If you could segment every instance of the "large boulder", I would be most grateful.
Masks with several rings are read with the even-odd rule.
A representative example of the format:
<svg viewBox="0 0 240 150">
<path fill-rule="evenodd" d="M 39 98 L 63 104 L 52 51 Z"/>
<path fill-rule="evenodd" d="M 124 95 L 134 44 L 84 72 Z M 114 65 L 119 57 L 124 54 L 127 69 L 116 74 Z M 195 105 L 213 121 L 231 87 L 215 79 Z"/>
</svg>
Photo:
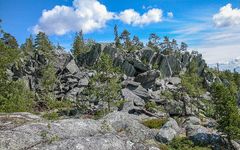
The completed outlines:
<svg viewBox="0 0 240 150">
<path fill-rule="evenodd" d="M 67 64 L 65 67 L 65 70 L 66 68 L 68 72 L 72 74 L 74 74 L 80 72 L 80 71 L 77 65 L 76 64 L 74 59 L 73 59 L 68 63 Z"/>
<path fill-rule="evenodd" d="M 135 107 L 136 106 L 144 106 L 145 104 L 144 100 L 138 96 L 133 93 L 133 92 L 126 88 L 124 89 L 122 89 L 122 94 L 124 99 L 128 101 L 128 103 L 133 103 Z M 127 109 L 133 109 L 131 108 L 124 108 Z"/>
<path fill-rule="evenodd" d="M 136 115 L 132 115 L 125 112 L 115 112 L 108 114 L 108 115 L 101 119 L 101 121 L 108 125 L 116 131 L 125 133 L 129 140 L 135 143 L 139 143 L 139 142 L 151 139 L 153 139 L 156 133 L 155 131 L 148 128 L 144 126 L 141 122 L 142 118 Z"/>
<path fill-rule="evenodd" d="M 221 136 L 211 130 L 200 125 L 196 125 L 190 124 L 186 127 L 186 131 L 187 137 L 189 137 L 195 144 L 202 145 L 207 145 L 209 144 L 216 145 L 222 142 L 222 140 Z"/>
<path fill-rule="evenodd" d="M 125 60 L 121 66 L 122 69 L 124 73 L 128 76 L 134 76 L 136 74 L 136 70 L 133 65 L 129 63 L 129 62 Z"/>
<path fill-rule="evenodd" d="M 80 54 L 77 58 L 77 62 L 78 66 L 91 66 L 95 64 L 99 58 L 101 54 L 102 50 L 101 49 L 101 44 L 96 44 L 92 46 L 90 51 L 86 53 Z"/>
<path fill-rule="evenodd" d="M 180 127 L 179 127 L 177 122 L 174 119 L 170 118 L 159 131 L 155 138 L 156 138 L 156 140 L 162 143 L 167 143 L 171 142 L 174 138 L 175 137 L 179 134 L 180 130 Z"/>
<path fill-rule="evenodd" d="M 136 78 L 134 79 L 136 82 L 140 82 L 141 83 L 143 87 L 148 88 L 152 86 L 155 82 L 156 78 L 158 78 L 160 75 L 160 71 L 156 70 L 150 70 L 148 71 L 147 71 L 136 76 Z"/>
<path fill-rule="evenodd" d="M 146 47 L 144 48 L 138 51 L 140 52 L 138 54 L 140 58 L 143 62 L 145 60 L 147 62 L 151 63 L 151 62 L 153 58 L 155 53 L 154 50 L 150 49 L 152 48 Z"/>
</svg>

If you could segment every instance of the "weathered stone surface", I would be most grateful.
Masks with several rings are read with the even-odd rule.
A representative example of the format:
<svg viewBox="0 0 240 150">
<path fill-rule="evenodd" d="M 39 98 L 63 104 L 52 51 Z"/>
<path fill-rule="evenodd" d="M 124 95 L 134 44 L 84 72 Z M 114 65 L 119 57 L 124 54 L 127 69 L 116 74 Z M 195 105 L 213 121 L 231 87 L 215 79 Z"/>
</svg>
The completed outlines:
<svg viewBox="0 0 240 150">
<path fill-rule="evenodd" d="M 199 118 L 192 116 L 190 117 L 188 117 L 185 121 L 184 123 L 186 126 L 191 125 L 200 125 L 201 124 L 201 120 Z"/>
<path fill-rule="evenodd" d="M 178 77 L 170 77 L 172 78 L 168 78 L 168 82 L 170 85 L 170 83 L 174 85 L 177 85 L 181 83 L 181 79 Z"/>
<path fill-rule="evenodd" d="M 125 61 L 124 61 L 121 67 L 126 75 L 130 76 L 134 76 L 136 74 L 136 70 L 133 65 L 132 66 L 129 62 Z"/>
<path fill-rule="evenodd" d="M 180 131 L 180 128 L 177 123 L 174 119 L 170 118 L 169 121 L 168 120 L 160 130 L 156 136 L 155 138 L 157 138 L 155 139 L 162 143 L 168 143 L 173 140 L 173 138 L 177 136 L 177 135 Z"/>
<path fill-rule="evenodd" d="M 119 150 L 128 150 L 127 147 L 125 139 L 115 135 L 110 134 L 106 135 L 99 135 L 92 137 L 79 137 L 72 139 L 61 140 L 59 141 L 53 142 L 50 144 L 43 144 L 36 146 L 30 149 L 37 149 L 44 150 L 48 149 L 55 150 L 67 150 L 65 149 L 74 150 L 112 150 L 110 149 Z"/>
<path fill-rule="evenodd" d="M 172 116 L 180 116 L 184 114 L 184 105 L 182 101 L 170 100 L 163 106 L 165 106 L 165 110 Z"/>
<path fill-rule="evenodd" d="M 187 135 L 193 142 L 197 144 L 204 145 L 213 144 L 213 145 L 223 142 L 220 140 L 222 140 L 220 136 L 219 135 L 204 127 L 200 125 L 193 125 L 191 124 L 186 127 Z"/>
<path fill-rule="evenodd" d="M 134 79 L 136 82 L 140 82 L 142 85 L 142 86 L 147 88 L 154 84 L 157 77 L 158 78 L 160 75 L 160 71 L 156 70 L 149 70 L 151 71 L 147 71 L 136 76 L 136 78 Z"/>
<path fill-rule="evenodd" d="M 80 72 L 80 71 L 74 60 L 72 59 L 66 66 L 65 68 L 71 73 L 73 74 L 79 72 Z"/>
<path fill-rule="evenodd" d="M 144 106 L 145 104 L 144 100 L 138 96 L 133 93 L 133 92 L 128 89 L 124 88 L 126 89 L 122 89 L 122 94 L 124 98 L 125 99 L 129 101 L 134 103 L 134 105 L 139 106 Z"/>
<path fill-rule="evenodd" d="M 77 62 L 78 66 L 91 66 L 95 64 L 99 58 L 101 54 L 101 44 L 96 44 L 92 46 L 90 51 L 86 53 L 84 53 L 78 56 L 77 58 Z"/>
<path fill-rule="evenodd" d="M 144 126 L 140 121 L 146 116 L 138 116 L 129 114 L 126 112 L 114 112 L 109 114 L 103 118 L 99 120 L 85 119 L 66 119 L 62 120 L 54 121 L 53 122 L 44 120 L 37 116 L 27 113 L 19 113 L 7 115 L 12 119 L 22 119 L 26 121 L 22 123 L 17 126 L 12 126 L 9 124 L 5 125 L 13 128 L 5 128 L 4 130 L 0 129 L 0 149 L 6 150 L 9 149 L 13 150 L 24 149 L 63 149 L 84 149 L 90 150 L 94 149 L 101 150 L 109 149 L 130 150 L 135 149 L 141 145 L 146 148 L 153 147 L 153 146 L 148 145 L 143 141 L 153 139 L 156 134 L 155 130 L 152 130 Z"/>
<path fill-rule="evenodd" d="M 156 132 L 146 127 L 142 124 L 141 123 L 141 118 L 137 116 L 133 115 L 123 112 L 116 112 L 109 114 L 100 120 L 103 122 L 106 122 L 106 124 L 109 124 L 115 131 L 119 132 L 123 131 L 128 138 L 128 139 L 135 143 L 135 142 L 139 142 L 154 138 Z"/>
</svg>

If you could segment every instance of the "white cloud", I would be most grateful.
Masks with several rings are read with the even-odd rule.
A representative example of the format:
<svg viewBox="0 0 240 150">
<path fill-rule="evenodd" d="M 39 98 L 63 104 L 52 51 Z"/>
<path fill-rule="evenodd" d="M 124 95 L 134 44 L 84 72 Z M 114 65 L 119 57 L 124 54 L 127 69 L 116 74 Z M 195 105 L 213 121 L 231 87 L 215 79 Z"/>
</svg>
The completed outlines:
<svg viewBox="0 0 240 150">
<path fill-rule="evenodd" d="M 167 15 L 169 18 L 173 18 L 174 14 L 173 16 L 173 12 L 168 12 Z"/>
<path fill-rule="evenodd" d="M 62 35 L 72 31 L 78 31 L 83 30 L 84 33 L 86 33 L 99 29 L 103 28 L 106 24 L 107 21 L 113 19 L 114 17 L 114 13 L 108 11 L 105 5 L 101 4 L 99 1 L 95 0 L 75 0 L 73 1 L 73 5 L 72 7 L 64 6 L 55 6 L 53 9 L 49 10 L 44 10 L 38 24 L 34 26 L 33 30 L 35 34 L 41 31 L 48 33 L 46 34 L 51 34 Z"/>
<path fill-rule="evenodd" d="M 141 15 L 133 9 L 128 9 L 121 12 L 120 11 L 119 18 L 120 20 L 127 24 L 128 24 L 136 26 L 140 26 L 145 25 L 152 23 L 157 23 L 162 21 L 162 11 L 163 10 L 154 8 L 147 11 L 147 12 L 142 15 Z"/>
<path fill-rule="evenodd" d="M 240 46 L 240 45 L 236 44 L 232 44 L 234 45 L 223 45 L 217 46 L 219 45 L 214 45 L 198 46 L 197 50 L 203 54 L 203 58 L 205 59 L 208 64 L 214 64 L 219 63 L 226 62 L 235 58 L 238 56 L 240 56 L 240 50 L 239 52 Z"/>
<path fill-rule="evenodd" d="M 219 13 L 215 14 L 213 17 L 214 24 L 218 27 L 222 27 L 233 26 L 240 25 L 240 9 L 234 8 L 236 9 L 233 9 L 231 4 L 230 3 L 226 5 L 221 8 L 220 9 Z"/>
</svg>

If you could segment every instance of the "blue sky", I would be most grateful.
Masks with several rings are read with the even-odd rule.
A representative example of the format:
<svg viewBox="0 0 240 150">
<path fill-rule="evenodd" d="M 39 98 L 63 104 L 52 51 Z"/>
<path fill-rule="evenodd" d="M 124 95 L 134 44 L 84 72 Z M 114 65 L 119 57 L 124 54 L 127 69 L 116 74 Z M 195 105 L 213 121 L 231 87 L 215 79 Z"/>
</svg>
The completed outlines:
<svg viewBox="0 0 240 150">
<path fill-rule="evenodd" d="M 21 44 L 30 34 L 34 34 L 40 31 L 46 32 L 54 43 L 59 43 L 69 50 L 76 31 L 83 29 L 85 38 L 91 38 L 101 42 L 113 41 L 113 27 L 116 23 L 119 27 L 119 32 L 124 29 L 128 29 L 132 35 L 138 35 L 142 41 L 146 42 L 150 33 L 156 33 L 162 37 L 166 35 L 180 42 L 183 41 L 189 44 L 190 48 L 201 52 L 208 63 L 225 62 L 240 56 L 240 0 L 203 0 L 199 1 L 193 0 L 73 0 L 0 0 L 0 17 L 3 21 L 2 26 L 4 30 L 14 35 Z"/>
</svg>

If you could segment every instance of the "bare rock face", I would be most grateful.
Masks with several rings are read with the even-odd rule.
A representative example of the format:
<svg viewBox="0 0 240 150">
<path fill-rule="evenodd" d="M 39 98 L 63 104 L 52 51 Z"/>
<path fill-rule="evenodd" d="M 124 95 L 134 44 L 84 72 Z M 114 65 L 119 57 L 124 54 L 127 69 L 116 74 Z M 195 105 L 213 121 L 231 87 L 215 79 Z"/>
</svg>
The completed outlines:
<svg viewBox="0 0 240 150">
<path fill-rule="evenodd" d="M 73 150 L 77 149 L 90 150 L 104 150 L 109 149 L 126 150 L 130 150 L 135 149 L 137 145 L 141 145 L 146 149 L 151 148 L 143 141 L 153 139 L 155 132 L 141 124 L 141 117 L 133 115 L 123 112 L 114 112 L 109 114 L 103 118 L 99 120 L 85 119 L 67 119 L 55 121 L 47 121 L 37 116 L 27 113 L 23 113 L 5 114 L 1 115 L 1 127 L 5 127 L 0 129 L 0 149 L 3 150 L 36 149 L 63 150 L 68 149 Z M 8 119 L 10 123 L 4 122 L 2 121 L 4 117 Z M 24 121 L 19 124 L 20 119 Z"/>
</svg>

